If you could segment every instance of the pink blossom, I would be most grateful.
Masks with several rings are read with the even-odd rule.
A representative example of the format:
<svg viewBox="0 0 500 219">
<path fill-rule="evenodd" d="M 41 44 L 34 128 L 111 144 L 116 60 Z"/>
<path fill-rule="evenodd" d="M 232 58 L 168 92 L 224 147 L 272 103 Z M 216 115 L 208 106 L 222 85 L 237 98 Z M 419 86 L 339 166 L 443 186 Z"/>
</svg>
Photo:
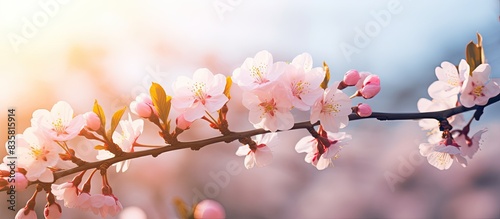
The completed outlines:
<svg viewBox="0 0 500 219">
<path fill-rule="evenodd" d="M 353 69 L 347 71 L 344 76 L 343 81 L 346 85 L 351 86 L 352 86 L 356 85 L 361 78 L 359 72 L 357 70 Z"/>
<path fill-rule="evenodd" d="M 91 193 L 85 192 L 81 192 L 77 197 L 75 201 L 76 203 L 75 207 L 82 210 L 91 210 L 92 206 L 91 197 L 93 196 L 89 194 Z"/>
<path fill-rule="evenodd" d="M 487 129 L 482 129 L 484 130 L 481 130 L 476 133 L 470 138 L 465 134 L 463 133 L 456 137 L 454 139 L 458 145 L 460 145 L 461 154 L 462 156 L 466 156 L 472 159 L 474 154 L 480 149 L 482 136 L 486 131 L 487 133 Z"/>
<path fill-rule="evenodd" d="M 226 78 L 221 74 L 214 75 L 207 69 L 199 69 L 193 74 L 193 79 L 183 76 L 178 77 L 173 87 L 175 95 L 172 98 L 172 106 L 184 114 L 185 119 L 191 122 L 202 117 L 206 112 L 211 113 L 220 109 L 229 99 L 223 94 L 226 84 Z"/>
<path fill-rule="evenodd" d="M 225 211 L 222 205 L 215 201 L 206 199 L 201 202 L 197 204 L 194 210 L 194 218 L 199 219 L 222 219 L 226 218 Z"/>
<path fill-rule="evenodd" d="M 306 72 L 312 70 L 313 62 L 311 55 L 308 53 L 302 53 L 294 58 L 290 64 L 291 65 L 295 66 L 295 67 L 303 70 Z"/>
<path fill-rule="evenodd" d="M 435 71 L 438 81 L 433 82 L 429 87 L 428 90 L 429 95 L 433 98 L 442 99 L 446 99 L 456 95 L 460 92 L 460 89 L 464 80 L 465 75 L 469 74 L 469 70 L 470 68 L 466 61 L 462 59 L 457 70 L 457 67 L 453 64 L 449 62 L 442 62 L 440 67 L 436 67 Z"/>
<path fill-rule="evenodd" d="M 189 128 L 189 126 L 193 123 L 191 122 L 186 120 L 183 114 L 179 115 L 176 119 L 176 127 L 182 130 L 185 130 Z"/>
<path fill-rule="evenodd" d="M 300 110 L 309 110 L 316 100 L 321 97 L 323 90 L 320 86 L 325 76 L 325 74 L 322 68 L 316 68 L 312 69 L 312 59 L 309 54 L 305 53 L 304 54 L 297 56 L 294 60 L 286 69 L 285 74 L 282 75 L 282 80 L 281 81 L 288 92 L 293 106 Z"/>
<path fill-rule="evenodd" d="M 134 114 L 144 118 L 148 118 L 150 117 L 152 113 L 158 115 L 158 113 L 156 109 L 153 104 L 151 97 L 148 94 L 142 93 L 141 94 L 137 96 L 135 100 L 131 102 L 130 107 L 131 112 Z"/>
<path fill-rule="evenodd" d="M 318 100 L 312 107 L 311 112 L 310 122 L 315 124 L 319 119 L 321 123 L 325 130 L 332 132 L 338 132 L 339 128 L 343 128 L 347 126 L 349 120 L 348 115 L 352 112 L 351 107 L 351 99 L 344 93 L 336 88 L 338 85 L 338 81 L 331 88 L 327 88 L 324 92 L 323 97 Z"/>
<path fill-rule="evenodd" d="M 90 197 L 91 208 L 90 206 L 90 208 L 95 215 L 99 214 L 104 218 L 108 216 L 108 215 L 112 216 L 116 216 L 123 208 L 123 207 L 116 197 L 107 195 L 99 194 L 95 194 Z"/>
<path fill-rule="evenodd" d="M 130 114 L 128 114 L 128 120 L 123 120 L 119 122 L 120 127 L 122 132 L 116 131 L 112 134 L 113 142 L 119 146 L 124 152 L 134 152 L 134 144 L 143 131 L 144 125 L 144 120 L 140 119 L 134 120 L 133 121 Z M 130 164 L 131 160 L 124 161 L 115 163 L 117 172 L 125 172 L 128 168 Z M 104 150 L 99 150 L 99 155 L 98 153 L 97 159 L 102 160 L 110 158 L 115 156 L 111 152 Z"/>
<path fill-rule="evenodd" d="M 451 144 L 448 140 L 443 140 L 435 144 L 427 143 L 423 143 L 419 145 L 420 153 L 421 155 L 426 157 L 429 163 L 435 167 L 441 170 L 449 169 L 452 164 L 454 159 L 464 167 L 467 165 L 467 161 L 461 154 L 459 147 L 454 140 L 451 140 Z"/>
<path fill-rule="evenodd" d="M 55 203 L 50 204 L 49 206 L 48 202 L 44 209 L 44 217 L 47 219 L 57 219 L 61 218 L 62 212 L 61 206 L 59 204 Z"/>
<path fill-rule="evenodd" d="M 86 124 L 85 126 L 89 129 L 95 131 L 99 129 L 101 125 L 101 122 L 99 118 L 96 113 L 92 112 L 88 112 L 84 114 L 83 115 L 84 120 L 85 118 Z"/>
<path fill-rule="evenodd" d="M 357 91 L 364 97 L 362 98 L 368 99 L 372 98 L 377 94 L 378 94 L 381 88 L 380 85 L 380 80 L 378 76 L 371 74 L 373 75 L 369 75 L 364 79 L 362 88 Z"/>
<path fill-rule="evenodd" d="M 20 209 L 15 216 L 15 219 L 37 219 L 37 216 L 34 210 L 30 210 L 25 207 Z"/>
<path fill-rule="evenodd" d="M 43 182 L 53 182 L 53 176 L 52 171 L 47 168 L 56 165 L 59 159 L 59 154 L 60 148 L 55 145 L 54 142 L 46 138 L 37 128 L 29 127 L 21 134 L 17 136 L 18 146 L 17 150 L 19 166 L 20 168 L 24 168 L 27 172 L 25 177 L 30 181 L 34 181 L 39 180 Z"/>
<path fill-rule="evenodd" d="M 365 103 L 360 103 L 360 105 L 359 103 L 357 107 L 357 111 L 356 113 L 361 117 L 367 117 L 371 115 L 372 114 L 372 110 L 370 106 L 371 105 L 369 105 Z"/>
<path fill-rule="evenodd" d="M 252 149 L 247 145 L 240 146 L 236 152 L 236 156 L 246 156 L 244 162 L 247 169 L 253 168 L 254 166 L 261 167 L 265 166 L 271 163 L 273 158 L 272 151 L 269 147 L 274 147 L 276 140 L 277 133 L 269 133 L 265 135 L 257 135 L 255 140 L 257 145 L 256 144 L 256 148 Z"/>
<path fill-rule="evenodd" d="M 234 70 L 233 73 L 232 80 L 241 88 L 246 91 L 251 91 L 255 89 L 260 88 L 267 86 L 271 84 L 278 79 L 285 70 L 287 63 L 281 62 L 273 63 L 273 57 L 269 52 L 264 50 L 257 53 L 254 58 L 247 58 L 244 62 L 241 67 Z M 297 64 L 300 61 L 296 61 Z"/>
<path fill-rule="evenodd" d="M 66 182 L 58 185 L 56 184 L 52 184 L 51 186 L 52 192 L 57 200 L 64 200 L 64 206 L 71 208 L 77 207 L 78 203 L 78 196 L 79 196 L 78 192 L 78 188 L 71 182 Z"/>
<path fill-rule="evenodd" d="M 346 145 L 346 141 L 350 140 L 351 136 L 343 132 L 338 133 L 326 132 L 322 133 L 320 130 L 321 137 L 316 138 L 309 136 L 304 137 L 297 142 L 295 149 L 298 153 L 307 153 L 305 160 L 308 164 L 309 162 L 319 170 L 322 170 L 333 164 L 332 163 L 332 158 L 334 159 L 338 158 L 340 150 Z"/>
<path fill-rule="evenodd" d="M 49 136 L 50 139 L 57 141 L 66 141 L 71 139 L 77 136 L 84 127 L 86 122 L 82 115 L 79 115 L 73 118 L 73 110 L 68 103 L 63 101 L 58 101 L 52 108 L 50 112 L 45 109 L 41 109 L 37 110 L 33 113 L 33 117 L 31 121 L 31 125 L 36 128 L 38 128 Z"/>
<path fill-rule="evenodd" d="M 249 121 L 253 124 L 255 128 L 262 128 L 274 132 L 278 130 L 289 130 L 293 125 L 295 121 L 291 112 L 292 104 L 285 89 L 280 86 L 275 86 L 266 90 L 255 90 L 251 92 L 245 92 L 243 95 L 243 105 L 250 110 L 249 115 Z"/>
<path fill-rule="evenodd" d="M 451 96 L 447 99 L 435 99 L 431 100 L 424 98 L 420 98 L 417 104 L 419 112 L 428 112 L 445 110 L 454 107 L 458 99 L 457 95 Z M 438 143 L 442 138 L 442 131 L 439 130 L 439 122 L 434 119 L 420 119 L 419 122 L 419 126 L 424 130 L 428 130 L 428 142 L 433 143 Z M 453 125 L 458 125 L 457 122 L 461 122 L 462 115 L 457 115 L 448 118 L 448 121 Z"/>
<path fill-rule="evenodd" d="M 500 87 L 494 82 L 489 81 L 489 77 L 491 72 L 491 67 L 487 64 L 480 64 L 472 73 L 472 77 L 469 73 L 465 75 L 465 80 L 461 88 L 460 102 L 463 106 L 468 107 L 472 107 L 475 105 L 485 105 L 491 97 L 497 96 L 500 92 Z"/>
</svg>

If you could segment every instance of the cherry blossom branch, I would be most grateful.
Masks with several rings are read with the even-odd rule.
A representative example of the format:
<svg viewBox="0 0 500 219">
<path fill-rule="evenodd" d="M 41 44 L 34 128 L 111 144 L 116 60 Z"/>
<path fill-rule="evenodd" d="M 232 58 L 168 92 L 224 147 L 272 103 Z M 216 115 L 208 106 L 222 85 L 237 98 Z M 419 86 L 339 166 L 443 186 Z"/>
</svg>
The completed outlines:
<svg viewBox="0 0 500 219">
<path fill-rule="evenodd" d="M 485 107 L 497 102 L 500 101 L 500 94 L 491 98 L 490 98 L 487 104 L 483 106 L 475 106 L 468 108 L 463 106 L 459 106 L 445 110 L 440 111 L 417 113 L 387 113 L 373 112 L 371 116 L 365 117 L 361 117 L 355 114 L 351 114 L 348 119 L 352 121 L 355 120 L 371 118 L 375 118 L 381 121 L 392 120 L 404 120 L 427 119 L 434 119 L 439 120 L 447 118 L 454 115 L 469 111 L 485 108 Z"/>
<path fill-rule="evenodd" d="M 113 164 L 118 162 L 141 157 L 150 156 L 150 155 L 154 157 L 166 152 L 190 148 L 193 150 L 198 150 L 209 145 L 222 142 L 230 143 L 236 140 L 270 132 L 263 129 L 257 129 L 241 132 L 230 132 L 226 135 L 190 142 L 176 142 L 172 144 L 156 148 L 128 153 L 124 152 L 123 155 L 95 162 L 89 162 L 72 169 L 59 171 L 54 173 L 54 181 L 66 176 L 79 172 L 95 168 L 106 168 Z M 395 113 L 373 112 L 370 116 L 362 117 L 354 113 L 348 116 L 350 121 L 374 118 L 381 121 L 394 120 L 405 120 L 432 119 L 441 120 L 460 113 L 475 110 L 479 110 L 499 101 L 500 101 L 500 94 L 491 98 L 486 105 L 482 106 L 467 107 L 459 106 L 445 110 L 420 113 Z M 318 122 L 311 124 L 309 121 L 296 123 L 294 125 L 290 130 L 303 129 L 311 129 L 321 123 Z M 31 182 L 29 185 L 39 183 L 38 181 L 36 182 Z M 0 191 L 4 191 L 7 189 L 2 189 Z"/>
</svg>

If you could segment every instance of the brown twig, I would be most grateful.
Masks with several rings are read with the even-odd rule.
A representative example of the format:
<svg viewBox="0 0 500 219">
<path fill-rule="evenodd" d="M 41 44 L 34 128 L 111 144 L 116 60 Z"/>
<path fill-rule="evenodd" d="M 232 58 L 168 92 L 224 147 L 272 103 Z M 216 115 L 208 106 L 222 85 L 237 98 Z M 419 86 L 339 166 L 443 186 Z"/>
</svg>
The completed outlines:
<svg viewBox="0 0 500 219">
<path fill-rule="evenodd" d="M 270 132 L 263 129 L 257 129 L 241 132 L 232 132 L 226 135 L 190 142 L 173 142 L 172 144 L 161 147 L 139 151 L 129 153 L 125 152 L 120 156 L 115 157 L 104 160 L 93 162 L 89 162 L 77 167 L 71 169 L 58 171 L 54 173 L 54 181 L 66 176 L 86 170 L 95 168 L 99 168 L 102 164 L 106 163 L 111 165 L 118 162 L 146 156 L 151 156 L 155 157 L 166 152 L 190 148 L 193 150 L 198 150 L 206 146 L 222 142 L 226 142 L 228 143 L 236 140 Z M 354 113 L 348 116 L 350 121 L 358 120 L 374 118 L 381 121 L 394 120 L 406 120 L 429 119 L 435 119 L 439 121 L 454 115 L 465 112 L 475 110 L 479 108 L 483 108 L 500 101 L 500 94 L 491 98 L 485 106 L 476 106 L 469 108 L 460 106 L 445 110 L 439 111 L 420 113 L 393 113 L 373 112 L 371 116 L 365 117 L 361 117 Z M 301 129 L 310 129 L 320 124 L 317 122 L 312 124 L 308 122 L 302 122 L 296 123 L 290 130 Z M 39 182 L 32 182 L 30 184 L 36 184 Z M 5 188 L 0 191 L 5 191 Z"/>
</svg>

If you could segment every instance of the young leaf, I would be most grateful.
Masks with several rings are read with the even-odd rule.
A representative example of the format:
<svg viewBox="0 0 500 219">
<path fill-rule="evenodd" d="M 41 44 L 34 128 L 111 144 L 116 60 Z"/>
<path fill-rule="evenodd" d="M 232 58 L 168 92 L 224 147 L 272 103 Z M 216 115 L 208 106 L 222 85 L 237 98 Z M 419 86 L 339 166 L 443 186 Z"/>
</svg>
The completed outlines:
<svg viewBox="0 0 500 219">
<path fill-rule="evenodd" d="M 105 128 L 106 119 L 105 116 L 104 112 L 101 106 L 99 105 L 97 100 L 95 100 L 93 108 L 93 112 L 96 113 L 99 118 L 101 123 L 101 127 L 100 129 L 104 130 Z"/>
<path fill-rule="evenodd" d="M 478 32 L 477 34 L 478 42 L 476 45 L 472 40 L 466 47 L 466 60 L 470 67 L 470 72 L 468 73 L 472 75 L 473 70 L 474 70 L 481 64 L 485 63 L 485 57 L 483 48 L 482 43 L 482 37 Z"/>
<path fill-rule="evenodd" d="M 328 85 L 330 78 L 330 71 L 328 66 L 325 61 L 324 63 L 323 61 L 323 68 L 325 72 L 325 77 L 323 81 L 320 86 L 321 88 L 325 89 L 329 86 Z"/>
<path fill-rule="evenodd" d="M 230 76 L 227 76 L 226 79 L 226 85 L 224 91 L 224 95 L 229 99 L 231 98 L 230 93 L 231 86 L 232 84 L 232 80 Z"/>
<path fill-rule="evenodd" d="M 158 111 L 160 120 L 164 123 L 167 123 L 168 117 L 170 111 L 171 105 L 171 97 L 166 95 L 165 91 L 162 87 L 162 86 L 157 83 L 153 82 L 150 88 L 150 93 L 152 100 L 153 104 L 157 111 Z"/>
<path fill-rule="evenodd" d="M 174 197 L 173 202 L 176 211 L 178 215 L 181 219 L 185 219 L 189 218 L 189 213 L 190 213 L 188 208 L 186 204 L 183 200 L 178 197 Z"/>
<path fill-rule="evenodd" d="M 109 139 L 111 139 L 113 133 L 116 129 L 118 125 L 120 120 L 124 113 L 126 109 L 126 107 L 124 107 L 121 109 L 116 111 L 113 116 L 111 122 L 111 127 L 107 134 Z"/>
<path fill-rule="evenodd" d="M 99 150 L 106 150 L 107 148 L 105 146 L 101 145 L 98 145 L 94 146 L 94 149 Z"/>
</svg>

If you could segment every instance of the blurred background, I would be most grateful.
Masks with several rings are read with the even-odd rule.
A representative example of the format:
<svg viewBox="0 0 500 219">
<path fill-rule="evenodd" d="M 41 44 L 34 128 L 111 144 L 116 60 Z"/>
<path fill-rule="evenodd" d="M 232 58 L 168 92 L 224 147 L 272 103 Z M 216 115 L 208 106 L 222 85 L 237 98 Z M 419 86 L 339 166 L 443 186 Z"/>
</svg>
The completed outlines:
<svg viewBox="0 0 500 219">
<path fill-rule="evenodd" d="M 379 96 L 368 101 L 376 112 L 416 112 L 418 98 L 428 98 L 427 88 L 436 78 L 433 70 L 444 60 L 457 64 L 465 55 L 465 45 L 476 38 L 478 31 L 483 37 L 486 57 L 493 70 L 491 77 L 500 77 L 500 5 L 498 0 L 472 1 L 458 0 L 430 1 L 392 0 L 324 1 L 205 0 L 167 1 L 79 1 L 63 0 L 14 1 L 0 0 L 0 9 L 0 121 L 6 124 L 8 107 L 15 107 L 18 133 L 29 127 L 32 112 L 38 109 L 49 109 L 59 100 L 68 101 L 78 114 L 90 111 L 95 99 L 99 100 L 107 115 L 128 104 L 141 92 L 147 92 L 152 80 L 161 84 L 172 94 L 172 83 L 178 75 L 191 76 L 196 69 L 205 67 L 216 73 L 228 75 L 246 59 L 261 50 L 271 51 L 275 61 L 290 61 L 302 52 L 310 52 L 317 67 L 325 60 L 330 66 L 333 80 L 340 80 L 346 71 L 352 68 L 380 75 L 383 86 Z M 448 171 L 439 171 L 418 154 L 418 145 L 426 140 L 425 131 L 421 131 L 416 121 L 386 122 L 367 120 L 353 122 L 344 130 L 354 137 L 335 162 L 335 167 L 320 171 L 303 161 L 305 154 L 296 154 L 294 144 L 308 133 L 303 130 L 280 133 L 280 146 L 274 149 L 274 161 L 269 167 L 244 169 L 243 158 L 234 155 L 239 143 L 218 144 L 195 151 L 184 150 L 163 154 L 157 158 L 147 157 L 133 160 L 130 169 L 125 173 L 116 174 L 112 167 L 110 181 L 114 192 L 125 208 L 141 209 L 148 218 L 177 218 L 172 201 L 174 197 L 179 197 L 189 204 L 207 198 L 217 200 L 225 207 L 228 218 L 471 218 L 500 218 L 500 160 L 500 116 L 500 103 L 487 108 L 481 121 L 473 123 L 471 134 L 487 126 L 482 148 L 465 169 L 455 163 Z M 248 113 L 241 105 L 241 91 L 233 86 L 229 114 L 230 128 L 235 131 L 249 130 Z M 186 141 L 218 135 L 199 120 L 181 138 Z M 155 127 L 147 124 L 139 143 L 161 144 Z M 63 207 L 63 218 L 99 218 L 93 214 Z M 35 189 L 31 187 L 17 197 L 17 209 L 22 208 Z M 38 216 L 43 218 L 44 194 L 37 198 Z M 12 217 L 16 214 L 7 210 L 6 201 L 1 201 L 0 214 Z M 7 141 L 7 127 L 0 125 L 0 140 Z M 296 121 L 306 121 L 309 115 L 296 113 Z M 95 176 L 94 193 L 99 193 L 100 178 Z M 75 143 L 81 147 L 93 148 L 91 143 L 84 141 Z M 70 180 L 72 176 L 56 182 L 60 183 Z M 387 176 L 397 176 L 395 180 L 388 180 Z"/>
</svg>

